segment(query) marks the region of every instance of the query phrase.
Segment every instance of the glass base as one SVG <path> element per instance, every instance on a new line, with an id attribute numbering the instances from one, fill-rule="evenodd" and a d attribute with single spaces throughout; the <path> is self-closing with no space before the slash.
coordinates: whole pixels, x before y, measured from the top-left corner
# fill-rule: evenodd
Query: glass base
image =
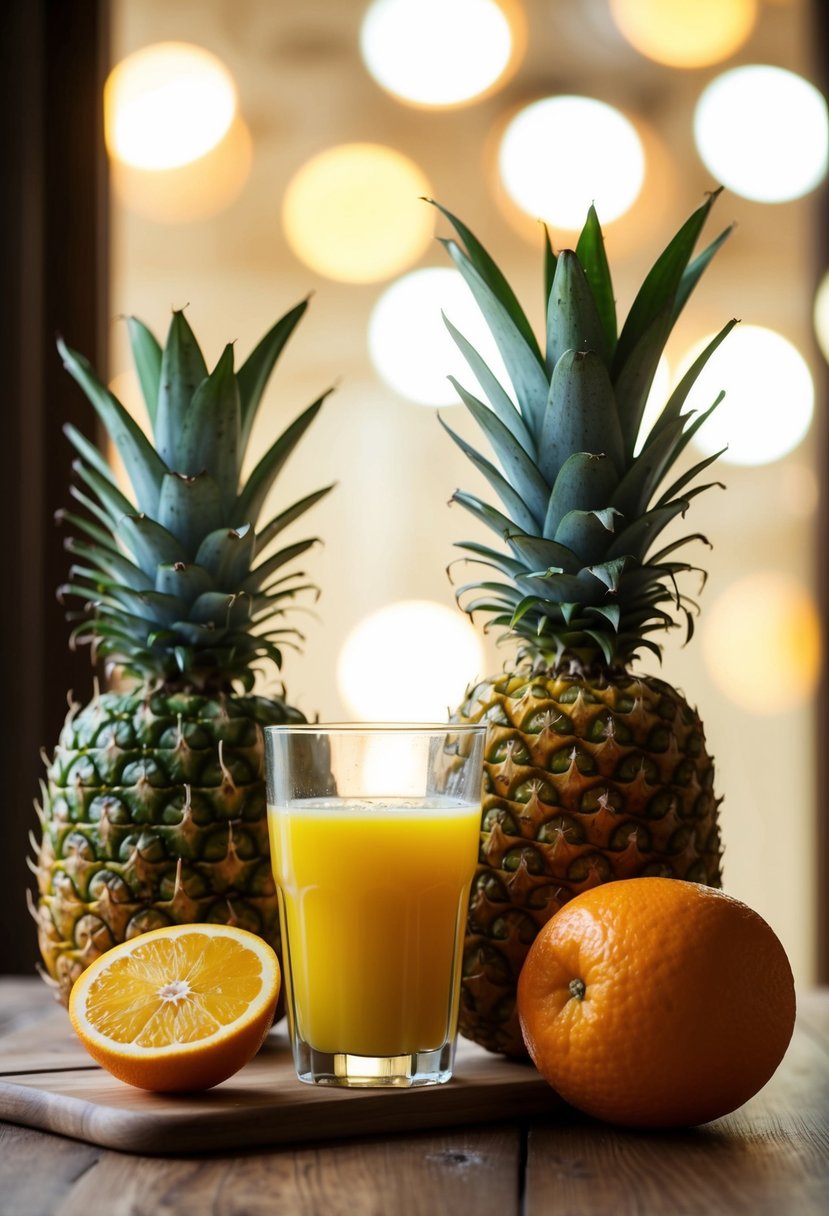
<path id="1" fill-rule="evenodd" d="M 329 1053 L 318 1051 L 300 1039 L 294 1045 L 294 1060 L 298 1077 L 301 1081 L 310 1084 L 344 1087 L 386 1087 L 405 1088 L 446 1083 L 451 1079 L 454 1059 L 454 1040 L 438 1049 L 394 1056 L 367 1056 L 344 1053 Z"/>

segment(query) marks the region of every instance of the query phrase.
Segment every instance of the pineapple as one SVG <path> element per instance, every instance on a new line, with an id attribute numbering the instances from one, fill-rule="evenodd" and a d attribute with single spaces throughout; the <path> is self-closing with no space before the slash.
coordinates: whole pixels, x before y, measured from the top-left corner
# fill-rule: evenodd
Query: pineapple
<path id="1" fill-rule="evenodd" d="M 503 672 L 470 687 L 452 720 L 488 722 L 479 864 L 471 892 L 463 968 L 461 1032 L 491 1050 L 520 1057 L 525 1052 L 515 1011 L 515 985 L 526 953 L 541 925 L 572 896 L 603 881 L 640 875 L 665 875 L 719 886 L 721 850 L 713 767 L 699 715 L 668 682 L 635 671 L 634 659 L 643 648 L 661 655 L 654 634 L 684 621 L 690 638 L 697 605 L 678 588 L 682 576 L 697 569 L 675 555 L 696 533 L 655 546 L 663 528 L 685 513 L 693 496 L 717 483 L 700 484 L 699 477 L 716 455 L 681 470 L 670 470 L 721 398 L 699 415 L 681 413 L 694 379 L 736 322 L 725 324 L 677 387 L 638 447 L 644 408 L 660 353 L 687 298 L 730 230 L 692 257 L 715 193 L 691 216 L 652 267 L 619 334 L 612 285 L 599 221 L 592 206 L 574 249 L 555 254 L 545 234 L 546 339 L 543 350 L 505 277 L 470 231 L 442 206 L 459 239 L 442 242 L 472 291 L 503 357 L 517 405 L 474 348 L 447 320 L 447 325 L 488 400 L 486 404 L 453 380 L 456 390 L 495 453 L 499 468 L 440 420 L 501 501 L 498 508 L 461 489 L 452 499 L 498 536 L 499 548 L 469 540 L 457 546 L 491 573 L 456 589 L 465 612 L 483 614 L 515 644 L 516 658 Z"/>
<path id="2" fill-rule="evenodd" d="M 35 917 L 45 970 L 64 1004 L 75 979 L 99 954 L 127 938 L 164 924 L 201 921 L 239 925 L 255 932 L 280 949 L 278 911 L 269 857 L 263 766 L 263 725 L 305 720 L 298 708 L 252 693 L 256 665 L 281 666 L 281 646 L 297 638 L 284 619 L 290 600 L 309 586 L 291 564 L 316 541 L 304 540 L 266 552 L 287 526 L 325 495 L 331 486 L 311 493 L 258 527 L 258 517 L 274 480 L 322 405 L 324 393 L 279 436 L 243 483 L 241 466 L 263 391 L 281 351 L 308 306 L 304 300 L 275 324 L 236 373 L 232 345 L 228 344 L 211 373 L 183 312 L 174 311 L 165 347 L 135 317 L 128 320 L 131 348 L 155 437 L 150 441 L 84 358 L 58 342 L 65 365 L 93 404 L 128 472 L 135 500 L 126 497 L 101 453 L 71 426 L 65 430 L 78 455 L 72 492 L 84 512 L 64 514 L 80 535 L 66 541 L 74 562 L 64 593 L 86 603 L 73 614 L 72 644 L 86 643 L 117 679 L 110 691 L 97 690 L 85 708 L 72 704 L 42 785 L 41 840 L 33 840 L 38 893 Z"/>

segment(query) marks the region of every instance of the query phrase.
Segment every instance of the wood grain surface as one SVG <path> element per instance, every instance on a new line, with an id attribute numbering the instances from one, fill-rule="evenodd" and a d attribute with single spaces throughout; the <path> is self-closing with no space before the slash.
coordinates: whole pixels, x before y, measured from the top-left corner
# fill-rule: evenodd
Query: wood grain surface
<path id="1" fill-rule="evenodd" d="M 34 1024 L 9 1031 L 0 1041 L 0 1119 L 61 1134 L 109 1148 L 144 1153 L 200 1152 L 408 1130 L 547 1113 L 561 1108 L 561 1103 L 531 1065 L 507 1061 L 465 1041 L 459 1042 L 454 1078 L 446 1085 L 403 1089 L 377 1088 L 355 1089 L 305 1085 L 297 1080 L 285 1030 L 274 1030 L 255 1059 L 225 1083 L 205 1092 L 191 1095 L 153 1094 L 125 1085 L 94 1064 L 72 1032 L 65 1011 L 57 1008 Z"/>
<path id="2" fill-rule="evenodd" d="M 779 1070 L 761 1093 L 732 1115 L 697 1130 L 671 1133 L 626 1132 L 583 1118 L 565 1107 L 548 1115 L 524 1114 L 482 1124 L 354 1136 L 333 1141 L 161 1156 L 116 1151 L 11 1123 L 0 1123 L 0 1215 L 7 1216 L 329 1216 L 635 1216 L 824 1216 L 829 1208 L 829 992 L 802 995 L 795 1038 Z M 40 983 L 0 982 L 0 1058 L 5 1066 L 16 1053 L 44 1048 L 43 1032 L 66 1016 L 55 1010 Z M 73 1071 L 72 1040 L 51 1037 L 44 1059 L 53 1067 L 63 1059 Z"/>

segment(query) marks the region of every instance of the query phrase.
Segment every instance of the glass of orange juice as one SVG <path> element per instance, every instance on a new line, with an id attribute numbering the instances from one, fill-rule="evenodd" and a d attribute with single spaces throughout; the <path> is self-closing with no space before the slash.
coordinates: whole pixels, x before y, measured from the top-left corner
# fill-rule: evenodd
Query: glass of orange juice
<path id="1" fill-rule="evenodd" d="M 457 1025 L 462 944 L 469 890 L 478 855 L 485 725 L 344 725 L 273 726 L 265 729 L 269 827 L 272 861 L 279 897 L 289 1029 L 297 1073 L 302 1082 L 340 1086 L 414 1086 L 447 1082 L 452 1074 Z"/>

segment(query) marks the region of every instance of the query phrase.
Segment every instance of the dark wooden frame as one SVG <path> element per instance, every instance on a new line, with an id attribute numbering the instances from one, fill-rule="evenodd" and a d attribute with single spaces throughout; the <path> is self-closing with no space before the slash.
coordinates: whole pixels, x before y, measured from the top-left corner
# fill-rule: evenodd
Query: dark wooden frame
<path id="1" fill-rule="evenodd" d="M 816 425 L 818 438 L 818 473 L 820 489 L 820 505 L 814 534 L 817 592 L 823 639 L 823 672 L 817 696 L 815 731 L 816 766 L 815 777 L 816 823 L 816 855 L 817 979 L 820 984 L 829 984 L 829 801 L 826 794 L 829 789 L 829 422 L 826 415 L 829 402 L 829 371 L 819 352 L 815 348 L 816 386 Z M 829 97 L 829 9 L 824 0 L 814 0 L 811 6 L 816 60 L 816 82 L 825 95 Z M 816 248 L 814 289 L 829 270 L 829 186 L 824 182 L 816 202 Z"/>
<path id="2" fill-rule="evenodd" d="M 68 571 L 62 532 L 54 523 L 54 511 L 67 506 L 71 449 L 61 430 L 68 420 L 88 435 L 95 435 L 92 412 L 61 366 L 54 344 L 58 330 L 102 367 L 106 367 L 106 329 L 108 211 L 101 99 L 106 60 L 106 0 L 12 0 L 3 8 L 0 47 L 0 111 L 4 173 L 0 198 L 0 236 L 4 428 L 0 445 L 0 492 L 6 560 L 0 603 L 3 713 L 0 740 L 4 798 L 0 818 L 0 972 L 32 972 L 38 956 L 33 925 L 26 912 L 28 833 L 38 825 L 33 807 L 42 770 L 39 751 L 54 744 L 66 709 L 67 688 L 85 700 L 92 688 L 89 652 L 71 653 L 67 645 L 69 629 L 55 590 Z"/>

